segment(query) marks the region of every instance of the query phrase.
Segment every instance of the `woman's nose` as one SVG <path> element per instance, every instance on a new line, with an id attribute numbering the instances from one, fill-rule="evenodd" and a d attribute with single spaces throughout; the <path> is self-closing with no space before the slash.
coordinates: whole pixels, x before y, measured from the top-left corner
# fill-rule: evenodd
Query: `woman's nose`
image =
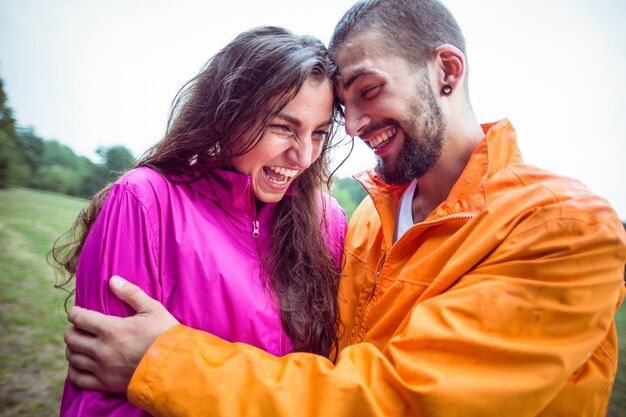
<path id="1" fill-rule="evenodd" d="M 304 169 L 308 168 L 316 157 L 313 155 L 314 149 L 310 135 L 305 138 L 299 141 L 293 146 L 291 154 L 294 162 L 299 168 Z"/>

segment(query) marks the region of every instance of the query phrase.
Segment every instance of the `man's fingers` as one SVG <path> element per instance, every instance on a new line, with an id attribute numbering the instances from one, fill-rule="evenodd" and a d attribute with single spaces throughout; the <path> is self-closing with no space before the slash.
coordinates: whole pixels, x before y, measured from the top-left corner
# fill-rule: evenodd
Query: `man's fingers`
<path id="1" fill-rule="evenodd" d="M 107 316 L 99 312 L 85 309 L 77 306 L 73 306 L 68 313 L 68 319 L 73 325 L 82 330 L 90 333 L 94 335 L 100 334 L 101 328 L 99 324 L 102 320 L 106 320 Z"/>
<path id="2" fill-rule="evenodd" d="M 95 375 L 89 372 L 83 371 L 70 365 L 68 368 L 68 377 L 71 382 L 77 386 L 82 389 L 91 390 L 102 390 L 106 387 L 95 377 Z"/>
<path id="3" fill-rule="evenodd" d="M 95 352 L 98 348 L 98 344 L 96 336 L 80 330 L 73 326 L 69 327 L 64 334 L 64 340 L 66 345 L 71 351 L 91 356 L 93 356 Z"/>
<path id="4" fill-rule="evenodd" d="M 80 370 L 89 372 L 93 373 L 97 369 L 97 365 L 93 358 L 89 356 L 73 351 L 68 347 L 65 352 L 66 358 L 70 365 L 71 366 Z"/>
<path id="5" fill-rule="evenodd" d="M 139 314 L 150 312 L 152 304 L 154 304 L 154 300 L 144 292 L 137 286 L 118 276 L 113 276 L 109 281 L 110 287 L 114 294 L 121 300 L 125 302 L 129 305 Z"/>

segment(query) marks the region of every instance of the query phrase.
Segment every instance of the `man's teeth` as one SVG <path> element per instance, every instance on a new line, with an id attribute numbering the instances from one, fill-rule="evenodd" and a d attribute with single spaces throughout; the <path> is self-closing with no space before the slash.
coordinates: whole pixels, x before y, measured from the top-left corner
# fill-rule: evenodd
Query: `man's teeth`
<path id="1" fill-rule="evenodd" d="M 388 141 L 388 139 L 397 133 L 397 129 L 395 127 L 390 129 L 383 132 L 377 136 L 373 138 L 369 139 L 369 143 L 370 147 L 374 149 L 378 149 L 381 145 Z"/>

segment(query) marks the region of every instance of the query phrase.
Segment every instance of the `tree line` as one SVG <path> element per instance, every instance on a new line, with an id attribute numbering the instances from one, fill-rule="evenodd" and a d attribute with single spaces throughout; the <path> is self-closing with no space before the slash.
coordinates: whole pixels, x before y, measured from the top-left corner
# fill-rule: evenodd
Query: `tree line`
<path id="1" fill-rule="evenodd" d="M 135 158 L 125 146 L 100 147 L 96 151 L 102 162 L 96 163 L 85 157 L 76 155 L 71 148 L 54 140 L 46 140 L 38 136 L 32 128 L 19 127 L 8 104 L 3 82 L 0 78 L 0 188 L 7 188 L 11 186 L 20 186 L 57 192 L 74 196 L 88 198 L 123 172 L 135 164 Z"/>

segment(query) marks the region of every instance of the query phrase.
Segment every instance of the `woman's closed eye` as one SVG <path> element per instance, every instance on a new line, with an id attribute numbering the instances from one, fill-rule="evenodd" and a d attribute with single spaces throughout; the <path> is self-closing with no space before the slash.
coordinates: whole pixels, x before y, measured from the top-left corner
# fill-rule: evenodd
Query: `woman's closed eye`
<path id="1" fill-rule="evenodd" d="M 270 127 L 270 129 L 277 133 L 284 135 L 295 135 L 293 131 L 290 126 L 283 124 L 272 124 L 268 127 Z"/>
<path id="2" fill-rule="evenodd" d="M 329 134 L 329 131 L 325 130 L 317 130 L 319 131 L 314 131 L 312 135 L 312 140 L 321 141 L 325 141 L 327 138 Z"/>

